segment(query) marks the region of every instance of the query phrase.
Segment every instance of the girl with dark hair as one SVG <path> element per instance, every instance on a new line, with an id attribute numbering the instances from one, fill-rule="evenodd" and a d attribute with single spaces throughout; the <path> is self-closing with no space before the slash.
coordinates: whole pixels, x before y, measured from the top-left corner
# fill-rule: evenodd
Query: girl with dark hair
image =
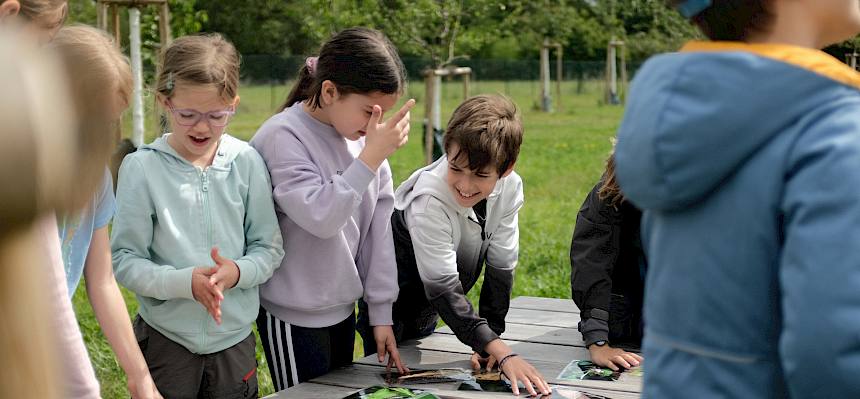
<path id="1" fill-rule="evenodd" d="M 329 370 L 352 363 L 356 318 L 354 312 L 357 300 L 362 299 L 367 305 L 380 363 L 389 355 L 388 366 L 395 365 L 402 372 L 408 370 L 401 364 L 392 328 L 392 306 L 398 294 L 397 273 L 390 220 L 394 204 L 391 171 L 386 158 L 408 141 L 411 99 L 389 119 L 383 122 L 382 115 L 396 104 L 406 85 L 405 70 L 395 48 L 382 33 L 370 29 L 354 28 L 339 32 L 321 47 L 319 56 L 308 58 L 299 73 L 299 78 L 281 110 L 260 128 L 251 143 L 263 156 L 271 175 L 277 214 L 284 240 L 285 257 L 269 282 L 261 287 L 261 308 L 257 323 L 275 388 L 281 390 L 324 374 Z"/>

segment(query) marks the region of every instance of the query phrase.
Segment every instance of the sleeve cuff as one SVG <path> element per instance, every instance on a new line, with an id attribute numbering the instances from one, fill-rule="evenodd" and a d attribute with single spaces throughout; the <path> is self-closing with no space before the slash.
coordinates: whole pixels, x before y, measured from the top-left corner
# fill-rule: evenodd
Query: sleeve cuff
<path id="1" fill-rule="evenodd" d="M 608 335 L 609 331 L 608 322 L 594 318 L 589 318 L 579 322 L 578 328 L 582 334 L 585 345 L 587 347 L 598 341 L 608 341 Z"/>
<path id="2" fill-rule="evenodd" d="M 194 268 L 189 266 L 188 268 L 166 271 L 164 275 L 164 282 L 165 298 L 179 298 L 194 299 L 192 291 L 192 275 Z"/>
<path id="3" fill-rule="evenodd" d="M 500 337 L 485 323 L 481 323 L 475 327 L 473 332 L 473 336 L 475 340 L 475 346 L 472 348 L 474 352 L 476 352 L 482 355 L 486 354 L 485 349 L 487 344 Z"/>
<path id="4" fill-rule="evenodd" d="M 239 279 L 236 285 L 236 288 L 246 289 L 253 288 L 255 285 L 257 269 L 255 263 L 248 259 L 237 259 L 235 262 L 238 267 L 240 274 Z"/>
<path id="5" fill-rule="evenodd" d="M 376 326 L 393 325 L 393 321 L 392 312 L 393 302 L 384 302 L 386 303 L 368 304 L 368 309 L 371 326 Z"/>
<path id="6" fill-rule="evenodd" d="M 351 187 L 356 191 L 358 199 L 362 197 L 368 188 L 371 181 L 376 177 L 376 173 L 367 166 L 364 162 L 357 158 L 356 158 L 345 171 L 341 174 L 341 178 Z"/>

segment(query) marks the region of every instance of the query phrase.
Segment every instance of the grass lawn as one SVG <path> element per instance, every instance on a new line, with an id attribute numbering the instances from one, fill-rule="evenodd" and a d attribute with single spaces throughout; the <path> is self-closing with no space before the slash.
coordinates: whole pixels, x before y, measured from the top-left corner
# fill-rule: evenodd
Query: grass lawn
<path id="1" fill-rule="evenodd" d="M 514 99 L 521 109 L 525 126 L 524 143 L 515 169 L 525 181 L 525 204 L 520 214 L 520 259 L 513 289 L 513 296 L 525 295 L 564 298 L 570 298 L 568 250 L 577 210 L 584 197 L 601 174 L 604 161 L 610 150 L 610 139 L 618 128 L 623 108 L 601 105 L 602 85 L 598 82 L 587 82 L 583 85 L 568 81 L 563 88 L 562 106 L 556 113 L 548 114 L 534 110 L 539 94 L 538 82 L 499 82 L 477 81 L 472 83 L 472 94 L 487 93 L 504 93 Z M 85 288 L 82 283 L 74 297 L 75 310 L 105 398 L 128 398 L 125 377 L 99 327 L 87 299 Z M 240 89 L 241 103 L 237 114 L 229 128 L 231 134 L 246 140 L 252 136 L 259 125 L 269 117 L 286 95 L 288 86 L 249 86 Z M 419 103 L 412 112 L 412 140 L 390 158 L 396 185 L 422 164 L 422 123 L 424 112 L 424 89 L 421 82 L 414 82 L 403 99 L 416 98 Z M 462 98 L 462 88 L 458 82 L 445 83 L 442 119 L 446 120 Z M 259 381 L 262 395 L 273 393 L 271 380 L 258 340 Z M 130 316 L 136 314 L 137 304 L 134 295 L 124 290 Z M 481 283 L 469 295 L 476 305 Z M 360 338 L 356 337 L 355 356 L 362 356 Z M 152 130 L 153 117 L 146 120 L 148 129 Z M 149 132 L 147 142 L 152 140 L 155 132 Z"/>

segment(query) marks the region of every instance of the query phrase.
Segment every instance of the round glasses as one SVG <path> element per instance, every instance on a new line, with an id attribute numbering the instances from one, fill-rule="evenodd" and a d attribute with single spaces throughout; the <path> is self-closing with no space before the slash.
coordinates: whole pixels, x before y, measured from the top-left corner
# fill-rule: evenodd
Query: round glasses
<path id="1" fill-rule="evenodd" d="M 236 113 L 232 107 L 226 110 L 212 111 L 204 113 L 191 109 L 175 109 L 172 104 L 168 102 L 170 111 L 174 116 L 175 121 L 181 126 L 190 127 L 197 125 L 203 118 L 208 123 L 210 127 L 223 127 L 227 125 L 231 116 Z"/>

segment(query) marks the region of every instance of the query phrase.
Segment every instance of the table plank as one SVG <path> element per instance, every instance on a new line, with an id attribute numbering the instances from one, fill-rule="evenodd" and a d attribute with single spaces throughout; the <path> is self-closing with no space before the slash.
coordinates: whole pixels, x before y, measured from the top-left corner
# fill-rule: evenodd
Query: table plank
<path id="1" fill-rule="evenodd" d="M 371 366 L 360 364 L 353 365 L 335 370 L 321 377 L 315 378 L 312 382 L 319 385 L 324 384 L 330 384 L 354 387 L 355 390 L 376 385 L 385 385 L 380 374 L 384 372 L 384 368 L 379 366 Z M 446 398 L 469 399 L 497 398 L 510 397 L 508 393 L 498 393 L 467 391 L 458 391 L 459 381 L 450 383 L 416 384 L 401 384 L 405 386 L 430 391 L 438 396 Z M 584 386 L 575 388 L 613 398 L 626 399 L 639 398 L 638 394 L 611 389 L 603 389 L 593 386 Z"/>
<path id="2" fill-rule="evenodd" d="M 552 344 L 566 346 L 575 346 L 584 347 L 584 342 L 581 334 L 576 328 L 566 328 L 552 327 L 537 325 L 513 323 L 506 323 L 506 329 L 500 338 L 513 341 L 520 341 Z M 453 331 L 447 325 L 436 330 L 436 333 L 453 335 Z"/>
<path id="3" fill-rule="evenodd" d="M 356 387 L 350 387 L 336 386 L 324 384 L 319 384 L 311 382 L 306 382 L 265 397 L 264 399 L 327 399 L 342 398 L 358 390 Z"/>
<path id="4" fill-rule="evenodd" d="M 567 313 L 579 313 L 580 311 L 576 304 L 569 298 L 549 298 L 525 296 L 520 296 L 511 300 L 510 305 L 511 308 L 551 311 Z"/>
<path id="5" fill-rule="evenodd" d="M 540 310 L 517 308 L 510 308 L 506 317 L 506 322 L 512 323 L 547 326 L 550 327 L 573 328 L 577 328 L 580 318 L 579 313 L 560 312 Z"/>

